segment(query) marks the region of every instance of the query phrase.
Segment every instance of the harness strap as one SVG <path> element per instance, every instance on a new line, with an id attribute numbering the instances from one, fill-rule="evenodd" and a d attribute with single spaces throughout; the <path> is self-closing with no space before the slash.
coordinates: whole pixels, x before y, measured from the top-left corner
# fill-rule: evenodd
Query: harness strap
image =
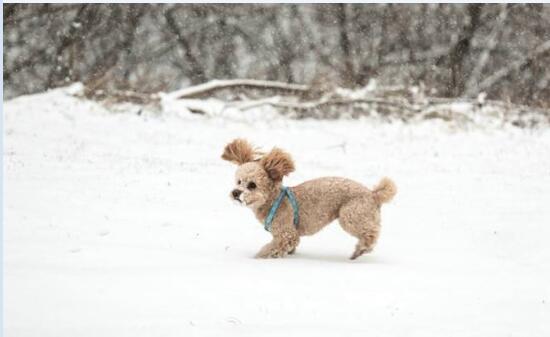
<path id="1" fill-rule="evenodd" d="M 288 198 L 291 205 L 293 209 L 293 223 L 297 229 L 299 222 L 299 209 L 297 201 L 295 196 L 293 192 L 287 187 L 282 186 L 280 193 L 274 202 L 264 222 L 264 227 L 266 231 L 271 232 L 272 227 L 272 223 L 277 211 L 281 204 L 285 196 Z"/>

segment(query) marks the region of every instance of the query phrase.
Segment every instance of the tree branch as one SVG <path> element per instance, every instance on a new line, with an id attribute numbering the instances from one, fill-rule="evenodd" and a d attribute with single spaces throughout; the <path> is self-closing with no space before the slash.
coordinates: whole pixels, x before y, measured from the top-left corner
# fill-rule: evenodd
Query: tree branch
<path id="1" fill-rule="evenodd" d="M 509 66 L 502 68 L 481 82 L 478 87 L 478 90 L 485 90 L 494 86 L 498 82 L 508 77 L 515 72 L 520 70 L 530 65 L 534 61 L 544 56 L 548 53 L 550 53 L 550 39 L 537 47 L 534 52 L 522 59 L 512 63 Z"/>
<path id="2" fill-rule="evenodd" d="M 208 94 L 221 89 L 241 87 L 241 88 L 262 89 L 271 89 L 294 92 L 300 92 L 304 93 L 308 91 L 309 87 L 305 85 L 294 84 L 290 84 L 283 82 L 266 81 L 245 79 L 237 79 L 233 80 L 214 80 L 203 84 L 182 89 L 168 94 L 172 99 L 189 98 Z"/>
<path id="3" fill-rule="evenodd" d="M 488 60 L 491 53 L 497 45 L 499 40 L 498 37 L 503 27 L 507 17 L 509 5 L 504 4 L 502 8 L 494 26 L 489 36 L 486 46 L 482 52 L 475 67 L 473 69 L 465 86 L 465 90 L 463 96 L 471 97 L 479 92 L 478 87 L 479 79 L 484 68 Z"/>

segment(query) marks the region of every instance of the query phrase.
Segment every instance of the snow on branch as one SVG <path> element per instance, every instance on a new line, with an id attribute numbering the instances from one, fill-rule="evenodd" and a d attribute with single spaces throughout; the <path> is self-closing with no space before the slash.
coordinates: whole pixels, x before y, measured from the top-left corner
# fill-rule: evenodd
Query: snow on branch
<path id="1" fill-rule="evenodd" d="M 309 86 L 296 84 L 291 84 L 283 82 L 254 80 L 250 79 L 234 79 L 232 80 L 215 80 L 195 86 L 189 87 L 169 93 L 168 96 L 174 99 L 189 98 L 210 94 L 215 91 L 223 89 L 234 88 L 261 89 L 270 89 L 293 92 L 309 92 Z"/>
<path id="2" fill-rule="evenodd" d="M 446 120 L 462 119 L 474 120 L 490 113 L 499 115 L 501 120 L 523 126 L 550 124 L 550 112 L 529 107 L 498 101 L 487 100 L 485 94 L 478 95 L 476 99 L 466 97 L 455 98 L 432 97 L 427 95 L 426 89 L 422 84 L 418 87 L 379 87 L 375 85 L 356 89 L 332 87 L 322 90 L 318 88 L 313 89 L 304 85 L 244 79 L 237 80 L 218 80 L 168 93 L 145 94 L 128 91 L 94 91 L 86 96 L 98 99 L 131 102 L 139 104 L 150 104 L 167 113 L 174 112 L 178 113 L 185 112 L 213 116 L 226 114 L 230 116 L 243 114 L 247 111 L 255 109 L 259 116 L 273 112 L 298 118 L 315 118 L 320 119 L 344 117 L 375 116 L 406 121 L 438 118 Z M 512 65 L 511 69 L 520 68 L 546 51 L 550 50 L 550 41 L 538 47 L 537 51 L 526 59 Z M 511 71 L 507 68 L 494 75 L 496 77 L 506 76 Z M 216 95 L 217 90 L 228 90 L 229 95 Z M 273 91 L 278 91 L 273 97 Z"/>
<path id="3" fill-rule="evenodd" d="M 249 102 L 245 104 L 237 107 L 241 110 L 246 110 L 263 105 L 270 105 L 277 108 L 283 108 L 296 110 L 300 111 L 305 110 L 313 110 L 320 109 L 331 106 L 341 106 L 356 105 L 360 104 L 390 106 L 410 111 L 417 111 L 418 109 L 410 105 L 401 103 L 395 100 L 378 98 L 350 99 L 335 99 L 314 101 L 296 102 L 281 101 L 279 97 L 270 98 Z"/>
<path id="4" fill-rule="evenodd" d="M 98 100 L 106 100 L 104 99 L 112 100 L 120 102 L 132 102 L 138 104 L 149 104 L 153 102 L 158 102 L 160 98 L 159 94 L 152 93 L 152 94 L 141 93 L 127 90 L 112 90 L 108 91 L 100 90 L 85 90 L 84 93 L 85 96 Z"/>

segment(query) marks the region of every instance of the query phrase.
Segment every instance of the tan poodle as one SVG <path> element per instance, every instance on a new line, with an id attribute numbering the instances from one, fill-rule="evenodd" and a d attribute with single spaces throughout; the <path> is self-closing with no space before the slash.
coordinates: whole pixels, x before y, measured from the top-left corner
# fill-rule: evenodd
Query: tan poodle
<path id="1" fill-rule="evenodd" d="M 236 186 L 230 193 L 231 198 L 252 209 L 258 219 L 272 234 L 273 240 L 267 244 L 255 256 L 261 258 L 283 257 L 294 252 L 299 242 L 300 236 L 314 234 L 337 218 L 344 230 L 359 240 L 351 259 L 355 259 L 365 253 L 372 251 L 380 232 L 380 205 L 390 201 L 396 193 L 396 185 L 386 177 L 372 190 L 352 180 L 338 177 L 324 177 L 308 181 L 294 187 L 286 188 L 282 185 L 283 177 L 294 171 L 294 164 L 290 155 L 276 147 L 267 154 L 259 152 L 244 139 L 236 139 L 225 147 L 222 158 L 239 165 L 235 176 Z"/>

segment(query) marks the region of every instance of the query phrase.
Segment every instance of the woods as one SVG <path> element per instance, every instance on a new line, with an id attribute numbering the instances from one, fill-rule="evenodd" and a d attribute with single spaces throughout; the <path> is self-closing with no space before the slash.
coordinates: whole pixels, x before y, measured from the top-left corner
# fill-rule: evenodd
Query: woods
<path id="1" fill-rule="evenodd" d="M 247 78 L 301 84 L 319 88 L 335 86 L 359 88 L 373 81 L 385 86 L 422 86 L 434 97 L 475 98 L 481 92 L 486 92 L 488 98 L 544 108 L 549 108 L 550 10 L 549 5 L 475 4 L 460 5 L 438 4 L 410 5 L 381 4 L 373 5 L 347 4 L 298 5 L 213 5 L 79 4 L 64 5 L 43 4 L 4 4 L 4 68 L 5 98 L 36 92 L 78 81 L 83 82 L 89 90 L 116 91 L 127 90 L 138 93 L 168 92 L 216 79 Z"/>

